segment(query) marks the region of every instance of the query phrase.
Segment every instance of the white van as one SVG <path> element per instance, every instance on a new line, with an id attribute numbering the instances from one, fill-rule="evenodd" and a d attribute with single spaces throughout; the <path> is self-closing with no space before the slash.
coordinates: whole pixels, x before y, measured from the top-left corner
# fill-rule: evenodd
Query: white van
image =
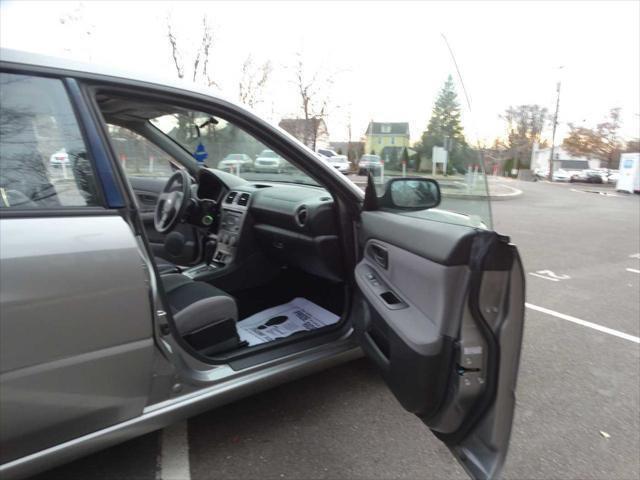
<path id="1" fill-rule="evenodd" d="M 616 186 L 616 190 L 621 191 L 625 191 L 631 193 L 640 193 L 640 153 L 636 152 L 637 153 L 625 153 L 621 154 L 619 170 L 619 178 Z"/>

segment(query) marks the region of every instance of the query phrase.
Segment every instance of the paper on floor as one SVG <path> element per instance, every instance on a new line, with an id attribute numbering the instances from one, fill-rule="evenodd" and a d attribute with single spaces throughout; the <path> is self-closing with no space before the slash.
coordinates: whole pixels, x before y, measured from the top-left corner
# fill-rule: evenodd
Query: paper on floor
<path id="1" fill-rule="evenodd" d="M 303 298 L 295 298 L 291 302 L 259 312 L 243 320 L 236 325 L 241 340 L 246 341 L 251 346 L 287 337 L 296 332 L 309 331 L 337 323 L 340 317 Z"/>

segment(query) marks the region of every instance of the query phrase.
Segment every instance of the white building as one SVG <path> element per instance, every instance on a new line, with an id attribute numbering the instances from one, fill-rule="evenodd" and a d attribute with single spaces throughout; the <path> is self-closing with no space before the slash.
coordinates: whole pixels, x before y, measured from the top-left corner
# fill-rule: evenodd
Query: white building
<path id="1" fill-rule="evenodd" d="M 567 170 L 575 170 L 594 169 L 600 167 L 600 160 L 596 159 L 589 159 L 588 157 L 571 155 L 559 145 L 554 148 L 554 163 L 553 167 L 554 171 L 561 168 Z M 534 146 L 531 159 L 531 169 L 535 171 L 548 171 L 551 148 L 538 149 L 536 144 Z"/>

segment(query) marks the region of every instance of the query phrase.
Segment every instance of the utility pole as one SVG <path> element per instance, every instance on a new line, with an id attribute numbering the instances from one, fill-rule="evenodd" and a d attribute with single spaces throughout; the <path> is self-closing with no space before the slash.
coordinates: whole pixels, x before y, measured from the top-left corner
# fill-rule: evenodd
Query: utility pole
<path id="1" fill-rule="evenodd" d="M 451 148 L 453 138 L 448 136 L 444 136 L 444 141 L 443 139 L 444 147 L 444 148 L 446 152 L 445 161 L 443 165 L 443 176 L 447 177 L 447 170 L 449 159 L 449 155 Z"/>
<path id="2" fill-rule="evenodd" d="M 550 182 L 553 182 L 553 164 L 555 148 L 555 139 L 557 124 L 559 108 L 560 97 L 561 83 L 558 79 L 557 86 L 557 97 L 556 106 L 553 123 L 552 136 L 552 141 L 550 153 L 549 164 L 549 169 L 548 178 Z"/>

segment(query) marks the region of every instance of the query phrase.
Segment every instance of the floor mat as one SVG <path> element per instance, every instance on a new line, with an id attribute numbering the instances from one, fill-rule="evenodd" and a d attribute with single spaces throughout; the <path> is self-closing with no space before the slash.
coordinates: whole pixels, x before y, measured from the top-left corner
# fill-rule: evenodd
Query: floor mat
<path id="1" fill-rule="evenodd" d="M 237 325 L 238 332 L 241 340 L 246 341 L 251 346 L 287 337 L 294 333 L 313 330 L 337 323 L 340 317 L 304 298 L 298 297 L 287 303 L 261 311 L 241 321 Z"/>

